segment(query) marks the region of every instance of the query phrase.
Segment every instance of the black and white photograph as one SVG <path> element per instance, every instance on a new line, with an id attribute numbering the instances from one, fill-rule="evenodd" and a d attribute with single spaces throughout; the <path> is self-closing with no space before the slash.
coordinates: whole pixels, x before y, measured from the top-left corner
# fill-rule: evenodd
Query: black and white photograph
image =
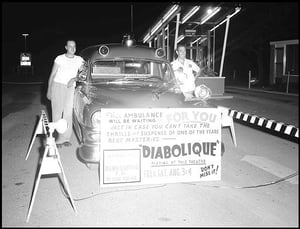
<path id="1" fill-rule="evenodd" d="M 200 1 L 122 2 L 6 2 L 1 3 L 2 16 L 2 227 L 183 227 L 299 227 L 299 24 L 299 2 L 204 2 Z"/>

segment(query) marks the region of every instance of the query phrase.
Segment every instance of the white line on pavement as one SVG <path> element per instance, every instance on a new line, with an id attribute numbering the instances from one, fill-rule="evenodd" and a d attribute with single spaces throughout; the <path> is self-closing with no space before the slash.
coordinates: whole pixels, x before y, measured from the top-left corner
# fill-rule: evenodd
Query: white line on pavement
<path id="1" fill-rule="evenodd" d="M 241 160 L 241 161 L 245 161 L 253 165 L 270 173 L 280 178 L 286 177 L 287 176 L 295 172 L 295 171 L 271 160 L 265 157 L 258 156 L 252 155 L 245 155 Z M 293 184 L 298 184 L 298 176 L 296 176 L 286 181 L 288 181 Z"/>

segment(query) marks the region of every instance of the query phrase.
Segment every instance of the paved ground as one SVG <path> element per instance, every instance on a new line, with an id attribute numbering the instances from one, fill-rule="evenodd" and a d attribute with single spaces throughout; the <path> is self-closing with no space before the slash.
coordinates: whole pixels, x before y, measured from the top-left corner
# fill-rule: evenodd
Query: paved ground
<path id="1" fill-rule="evenodd" d="M 60 149 L 61 158 L 78 213 L 74 213 L 70 203 L 64 195 L 57 177 L 45 177 L 41 178 L 29 223 L 25 222 L 40 157 L 43 153 L 42 142 L 38 137 L 26 162 L 25 157 L 41 109 L 47 109 L 41 94 L 41 88 L 35 87 L 12 87 L 2 86 L 3 91 L 2 98 L 2 226 L 7 227 L 25 226 L 36 227 L 51 226 L 158 226 L 168 227 L 177 226 L 185 227 L 196 226 L 268 226 L 272 227 L 283 226 L 297 227 L 299 223 L 299 179 L 297 175 L 285 180 L 286 176 L 298 173 L 298 144 L 236 123 L 235 125 L 237 136 L 238 148 L 233 146 L 229 130 L 222 131 L 222 140 L 225 144 L 226 151 L 222 159 L 222 180 L 211 182 L 183 183 L 100 189 L 98 182 L 98 172 L 97 167 L 88 168 L 76 158 L 77 142 L 73 134 L 72 141 L 72 147 Z M 241 97 L 235 94 L 235 101 L 224 100 L 221 105 L 227 105 L 232 108 L 247 111 L 266 112 L 262 115 L 296 125 L 298 121 L 298 104 L 292 102 L 283 109 L 285 102 L 274 102 L 262 99 L 258 100 L 250 96 Z M 266 107 L 271 103 L 270 110 Z M 283 112 L 278 114 L 279 109 Z"/>

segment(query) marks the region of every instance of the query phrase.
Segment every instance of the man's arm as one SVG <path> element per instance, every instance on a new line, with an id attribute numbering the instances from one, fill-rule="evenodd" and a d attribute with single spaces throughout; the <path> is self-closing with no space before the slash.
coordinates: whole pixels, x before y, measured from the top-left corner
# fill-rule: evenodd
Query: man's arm
<path id="1" fill-rule="evenodd" d="M 76 76 L 72 78 L 68 81 L 67 86 L 68 88 L 72 86 L 73 86 L 74 82 L 76 82 L 78 79 L 78 73 L 82 72 L 84 69 L 84 67 L 85 63 L 83 59 L 82 58 L 82 63 L 78 70 L 78 72 Z"/>
<path id="2" fill-rule="evenodd" d="M 77 77 L 74 77 L 72 78 L 68 81 L 67 86 L 69 89 L 72 85 L 73 86 L 74 83 L 77 79 Z"/>
<path id="3" fill-rule="evenodd" d="M 50 76 L 48 82 L 47 98 L 50 100 L 51 100 L 51 91 L 53 80 L 56 74 L 58 69 L 58 65 L 54 62 Z"/>
<path id="4" fill-rule="evenodd" d="M 196 78 L 200 75 L 201 71 L 200 67 L 194 62 L 192 60 L 192 67 L 193 71 L 195 71 L 196 72 L 195 77 Z"/>

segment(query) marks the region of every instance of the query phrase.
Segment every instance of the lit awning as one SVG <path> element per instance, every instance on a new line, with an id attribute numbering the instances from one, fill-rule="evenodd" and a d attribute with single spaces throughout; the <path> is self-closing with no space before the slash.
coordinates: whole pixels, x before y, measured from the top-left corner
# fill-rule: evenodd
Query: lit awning
<path id="1" fill-rule="evenodd" d="M 180 18 L 179 23 L 180 31 L 179 31 L 177 43 L 184 40 L 186 43 L 190 43 L 203 42 L 201 37 L 205 37 L 208 31 L 212 31 L 216 29 L 221 25 L 226 22 L 226 19 L 232 17 L 241 11 L 241 6 L 235 4 L 225 3 L 221 3 L 214 2 L 210 3 L 199 3 L 198 5 L 194 4 L 193 5 L 185 3 L 186 4 L 173 4 L 169 6 L 166 10 L 158 19 L 148 30 L 143 36 L 142 39 L 143 43 L 150 43 L 168 24 L 170 31 L 170 35 L 174 35 L 176 31 L 176 15 L 180 13 Z"/>

